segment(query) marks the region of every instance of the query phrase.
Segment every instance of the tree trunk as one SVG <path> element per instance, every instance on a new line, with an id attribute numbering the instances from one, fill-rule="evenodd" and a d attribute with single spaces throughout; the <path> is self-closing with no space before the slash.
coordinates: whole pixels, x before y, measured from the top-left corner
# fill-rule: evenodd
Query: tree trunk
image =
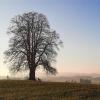
<path id="1" fill-rule="evenodd" d="M 31 80 L 36 81 L 35 74 L 35 68 L 33 67 L 30 68 L 29 76 L 29 80 Z"/>

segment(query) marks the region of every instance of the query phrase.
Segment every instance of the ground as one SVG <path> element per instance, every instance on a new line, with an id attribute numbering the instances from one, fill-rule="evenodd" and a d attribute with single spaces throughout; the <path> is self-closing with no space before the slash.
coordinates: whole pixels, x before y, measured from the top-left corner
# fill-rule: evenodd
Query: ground
<path id="1" fill-rule="evenodd" d="M 100 85 L 82 84 L 75 83 L 59 82 L 37 82 L 26 80 L 1 80 L 0 83 L 0 100 L 100 100 Z"/>

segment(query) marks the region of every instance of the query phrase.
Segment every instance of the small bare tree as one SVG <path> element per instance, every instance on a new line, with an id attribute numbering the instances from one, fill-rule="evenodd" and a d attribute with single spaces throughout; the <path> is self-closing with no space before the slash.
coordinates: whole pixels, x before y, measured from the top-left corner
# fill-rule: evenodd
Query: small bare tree
<path id="1" fill-rule="evenodd" d="M 9 63 L 9 61 L 11 66 L 10 68 L 12 71 L 17 72 L 21 70 L 26 70 L 28 69 L 30 73 L 29 74 L 29 79 L 32 80 L 36 80 L 35 77 L 35 72 L 37 67 L 39 66 L 43 67 L 46 71 L 52 74 L 56 74 L 56 70 L 51 64 L 54 60 L 55 62 L 55 58 L 57 54 L 57 49 L 61 43 L 59 36 L 60 35 L 56 33 L 56 31 L 51 30 L 47 18 L 42 14 L 40 14 L 36 12 L 30 12 L 28 13 L 24 13 L 23 15 L 19 15 L 13 18 L 11 21 L 12 22 L 10 27 L 9 28 L 8 33 L 11 34 L 12 34 L 9 43 L 9 48 L 6 52 L 5 50 L 6 59 L 5 61 Z"/>

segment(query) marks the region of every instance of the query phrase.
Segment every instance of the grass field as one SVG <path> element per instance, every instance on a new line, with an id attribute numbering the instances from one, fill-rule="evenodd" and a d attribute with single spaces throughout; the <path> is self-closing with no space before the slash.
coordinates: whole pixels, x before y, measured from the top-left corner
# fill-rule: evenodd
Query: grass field
<path id="1" fill-rule="evenodd" d="M 37 82 L 21 80 L 1 80 L 0 83 L 0 100 L 100 100 L 100 85 L 89 85 L 89 84 L 87 85 L 83 84 L 85 85 L 74 83 L 66 83 L 54 82 L 56 83 L 52 82 Z"/>

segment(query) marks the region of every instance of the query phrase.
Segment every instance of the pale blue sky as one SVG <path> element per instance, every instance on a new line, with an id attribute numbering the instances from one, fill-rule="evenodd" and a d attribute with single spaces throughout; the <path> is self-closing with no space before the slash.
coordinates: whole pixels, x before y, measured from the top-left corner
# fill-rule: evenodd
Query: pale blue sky
<path id="1" fill-rule="evenodd" d="M 0 0 L 0 72 L 3 76 L 4 75 L 8 73 L 7 65 L 4 65 L 3 62 L 3 53 L 8 47 L 8 43 L 9 37 L 6 33 L 8 27 L 10 23 L 11 18 L 15 16 L 16 15 L 21 14 L 25 12 L 34 11 L 45 14 L 47 17 L 49 21 L 52 28 L 54 29 L 59 33 L 60 33 L 61 38 L 64 43 L 64 48 L 61 49 L 59 53 L 57 58 L 57 62 L 56 66 L 58 70 L 59 73 L 62 72 L 89 73 L 100 73 L 100 0 Z"/>

